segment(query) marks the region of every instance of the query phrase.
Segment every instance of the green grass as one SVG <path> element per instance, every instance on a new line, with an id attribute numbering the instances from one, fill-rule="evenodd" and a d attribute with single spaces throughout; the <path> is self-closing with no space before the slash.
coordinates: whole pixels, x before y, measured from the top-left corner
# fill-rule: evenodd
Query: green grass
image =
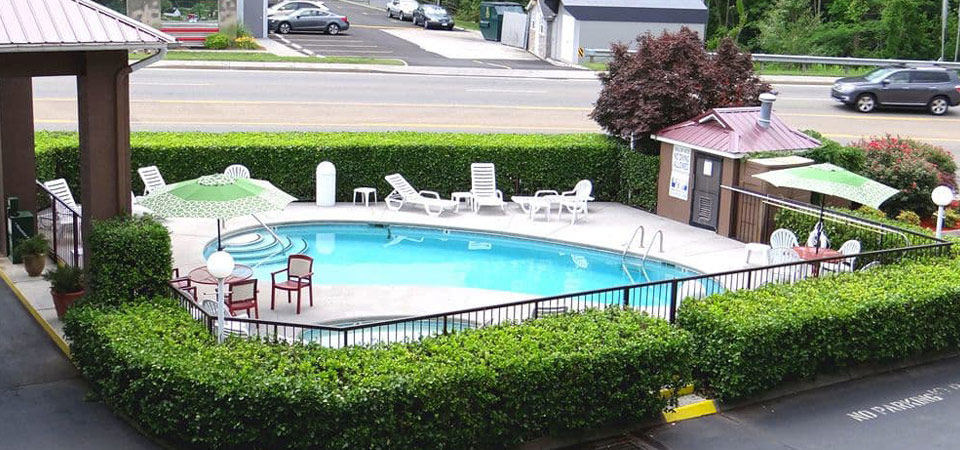
<path id="1" fill-rule="evenodd" d="M 369 64 L 392 65 L 403 65 L 403 61 L 396 59 L 382 59 L 359 57 L 341 57 L 335 56 L 322 58 L 310 57 L 291 57 L 279 56 L 264 52 L 239 52 L 187 50 L 189 51 L 169 51 L 164 59 L 179 61 L 229 61 L 252 62 L 292 62 L 326 64 Z M 131 59 L 143 59 L 145 54 L 130 54 Z"/>
<path id="2" fill-rule="evenodd" d="M 456 26 L 467 30 L 479 31 L 480 30 L 478 22 L 457 19 Z"/>
<path id="3" fill-rule="evenodd" d="M 835 77 L 857 76 L 866 73 L 875 67 L 847 66 L 815 64 L 802 66 L 797 64 L 771 63 L 756 63 L 755 67 L 758 73 L 764 75 L 818 76 Z M 607 67 L 607 63 L 603 62 L 588 62 L 580 65 L 595 71 L 605 71 Z"/>

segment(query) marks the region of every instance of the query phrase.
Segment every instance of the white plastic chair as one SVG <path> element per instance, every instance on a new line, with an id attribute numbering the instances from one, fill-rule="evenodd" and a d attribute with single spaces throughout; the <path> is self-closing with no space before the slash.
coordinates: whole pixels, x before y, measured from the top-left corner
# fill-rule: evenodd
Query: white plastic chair
<path id="1" fill-rule="evenodd" d="M 774 231 L 770 238 L 770 244 L 773 249 L 782 248 L 792 249 L 795 247 L 799 246 L 796 235 L 792 231 L 782 228 Z"/>
<path id="2" fill-rule="evenodd" d="M 54 210 L 56 213 L 56 220 L 58 228 L 61 229 L 61 234 L 65 230 L 72 229 L 74 224 L 74 215 L 70 208 L 78 213 L 82 213 L 80 205 L 76 204 L 75 200 L 69 187 L 65 179 L 61 178 L 42 183 L 50 192 L 62 205 L 56 205 L 51 202 L 51 213 L 43 213 L 38 216 L 38 221 L 44 223 L 48 220 L 53 221 L 52 215 Z"/>
<path id="3" fill-rule="evenodd" d="M 395 211 L 399 211 L 406 203 L 422 206 L 428 215 L 435 217 L 440 216 L 444 210 L 456 208 L 459 203 L 451 200 L 441 199 L 437 192 L 424 190 L 418 191 L 414 188 L 399 174 L 393 174 L 385 177 L 385 180 L 395 189 L 384 199 L 388 209 Z"/>
<path id="4" fill-rule="evenodd" d="M 499 206 L 504 212 L 506 204 L 503 199 L 503 193 L 496 188 L 496 184 L 495 167 L 493 163 L 473 163 L 471 166 L 471 186 L 472 202 L 474 213 L 479 213 L 480 207 L 485 206 Z"/>
<path id="5" fill-rule="evenodd" d="M 573 190 L 560 193 L 553 190 L 541 190 L 536 192 L 534 197 L 542 197 L 553 203 L 558 204 L 558 216 L 562 215 L 564 208 L 572 214 L 571 224 L 575 223 L 581 213 L 585 217 L 588 213 L 588 202 L 595 200 L 592 196 L 592 181 L 583 179 L 579 181 L 575 186 Z"/>
<path id="6" fill-rule="evenodd" d="M 808 267 L 803 264 L 795 264 L 788 266 L 769 269 L 772 280 L 792 282 L 805 279 Z M 768 256 L 770 265 L 775 265 L 793 263 L 797 263 L 803 260 L 793 248 L 775 247 L 768 252 Z"/>
<path id="7" fill-rule="evenodd" d="M 835 272 L 855 271 L 856 256 L 852 257 L 844 258 L 837 262 L 825 262 L 821 265 L 824 270 Z M 839 248 L 839 252 L 844 255 L 855 255 L 861 253 L 861 243 L 856 240 L 848 240 Z"/>
<path id="8" fill-rule="evenodd" d="M 251 178 L 250 172 L 248 168 L 240 164 L 234 164 L 229 166 L 224 170 L 224 174 L 231 176 L 235 178 L 240 178 L 247 179 Z"/>
<path id="9" fill-rule="evenodd" d="M 167 186 L 157 166 L 146 166 L 138 169 L 138 173 L 144 185 L 144 195 L 148 195 L 160 188 Z"/>
<path id="10" fill-rule="evenodd" d="M 224 328 L 224 336 L 231 336 L 229 335 L 248 337 L 249 333 L 248 325 L 242 323 L 226 320 Z M 203 300 L 201 306 L 205 312 L 213 317 L 213 331 L 216 335 L 218 327 L 217 314 L 218 305 L 216 301 L 212 300 Z M 235 317 L 248 318 L 247 314 L 242 314 Z M 225 305 L 224 310 L 225 318 L 229 313 Z"/>
<path id="11" fill-rule="evenodd" d="M 879 261 L 873 261 L 860 268 L 859 271 L 862 272 L 869 271 L 878 268 L 882 265 Z"/>

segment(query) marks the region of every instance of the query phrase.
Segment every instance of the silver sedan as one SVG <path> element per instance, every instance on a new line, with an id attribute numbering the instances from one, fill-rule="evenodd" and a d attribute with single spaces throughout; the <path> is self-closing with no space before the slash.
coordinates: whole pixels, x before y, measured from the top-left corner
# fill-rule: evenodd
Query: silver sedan
<path id="1" fill-rule="evenodd" d="M 286 34 L 293 31 L 322 31 L 332 35 L 336 35 L 343 31 L 349 29 L 349 22 L 346 16 L 339 15 L 331 12 L 318 9 L 301 9 L 284 14 L 280 14 L 269 17 L 268 22 L 269 28 L 271 32 L 277 32 L 281 34 Z"/>

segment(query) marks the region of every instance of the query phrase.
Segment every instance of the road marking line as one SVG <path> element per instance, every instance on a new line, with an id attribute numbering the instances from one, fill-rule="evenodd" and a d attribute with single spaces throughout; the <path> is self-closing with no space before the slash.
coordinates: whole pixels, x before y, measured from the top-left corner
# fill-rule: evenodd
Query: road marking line
<path id="1" fill-rule="evenodd" d="M 813 117 L 836 118 L 841 118 L 855 120 L 882 121 L 906 121 L 929 122 L 960 122 L 960 119 L 956 119 L 908 117 L 882 116 L 878 115 L 866 116 L 867 115 L 845 114 L 804 113 L 789 113 L 777 112 L 776 115 L 783 117 Z"/>
<path id="2" fill-rule="evenodd" d="M 394 29 L 414 30 L 419 31 L 423 31 L 418 28 L 413 28 L 406 26 L 387 26 L 365 25 L 351 25 L 352 28 L 371 29 L 385 30 Z"/>
<path id="3" fill-rule="evenodd" d="M 330 45 L 306 45 L 303 47 L 312 48 L 325 48 L 329 47 L 336 48 L 379 48 L 375 45 L 356 45 L 350 44 L 344 45 L 332 44 Z"/>
<path id="4" fill-rule="evenodd" d="M 166 83 L 144 82 L 131 82 L 130 84 L 133 86 L 141 86 L 139 85 L 146 86 L 210 86 L 213 84 L 207 83 Z"/>
<path id="5" fill-rule="evenodd" d="M 367 50 L 323 50 L 328 53 L 334 52 L 343 53 L 353 52 L 354 53 L 377 54 L 392 54 L 394 51 L 389 51 Z"/>
<path id="6" fill-rule="evenodd" d="M 251 126 L 260 127 L 267 126 L 290 127 L 326 127 L 349 128 L 423 128 L 440 129 L 444 128 L 455 129 L 515 130 L 540 131 L 566 131 L 599 132 L 599 128 L 556 127 L 534 126 L 524 126 L 479 124 L 409 123 L 381 122 L 337 123 L 283 122 L 231 122 L 171 121 L 131 120 L 131 125 L 188 125 Z M 77 124 L 77 120 L 40 119 L 34 123 L 47 124 Z"/>
<path id="7" fill-rule="evenodd" d="M 131 103 L 185 104 L 237 105 L 270 105 L 333 106 L 384 107 L 450 108 L 487 109 L 547 110 L 552 111 L 592 111 L 593 108 L 578 107 L 546 106 L 500 105 L 456 104 L 408 103 L 380 103 L 358 102 L 310 101 L 275 101 L 253 100 L 248 101 L 240 100 L 202 100 L 180 99 L 130 99 Z M 76 98 L 36 98 L 35 101 L 64 102 L 76 102 Z"/>
<path id="8" fill-rule="evenodd" d="M 466 89 L 466 92 L 473 92 L 496 93 L 518 93 L 541 94 L 547 94 L 547 91 L 537 90 L 520 90 L 498 89 Z"/>
<path id="9" fill-rule="evenodd" d="M 907 138 L 920 141 L 950 142 L 960 142 L 960 139 L 954 138 L 923 137 L 910 136 L 906 135 L 897 135 L 898 137 Z M 873 135 L 869 134 L 859 135 L 842 134 L 822 133 L 823 136 L 833 139 L 857 139 L 868 138 Z"/>

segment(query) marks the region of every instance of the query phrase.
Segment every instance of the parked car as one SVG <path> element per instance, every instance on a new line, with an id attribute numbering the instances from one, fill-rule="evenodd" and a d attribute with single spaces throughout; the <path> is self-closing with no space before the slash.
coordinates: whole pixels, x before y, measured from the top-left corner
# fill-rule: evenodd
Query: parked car
<path id="1" fill-rule="evenodd" d="M 873 111 L 878 107 L 888 106 L 919 107 L 926 108 L 932 115 L 945 115 L 950 106 L 960 106 L 960 80 L 956 71 L 937 67 L 910 67 L 892 66 L 879 68 L 859 77 L 850 77 L 838 79 L 831 91 L 832 98 L 847 105 L 855 107 L 859 112 L 868 113 Z"/>
<path id="2" fill-rule="evenodd" d="M 281 14 L 285 14 L 289 12 L 304 9 L 319 9 L 325 11 L 330 11 L 323 1 L 305 0 L 283 0 L 267 9 L 267 13 L 268 17 L 274 15 Z"/>
<path id="3" fill-rule="evenodd" d="M 386 9 L 388 17 L 396 17 L 402 21 L 412 18 L 413 13 L 420 5 L 418 1 L 414 0 L 392 0 L 387 3 Z"/>
<path id="4" fill-rule="evenodd" d="M 269 17 L 268 21 L 268 25 L 271 32 L 277 32 L 281 34 L 286 34 L 293 31 L 322 31 L 332 35 L 336 35 L 343 31 L 349 29 L 349 22 L 347 17 L 327 11 L 316 9 L 303 9 Z"/>
<path id="5" fill-rule="evenodd" d="M 425 29 L 435 26 L 451 30 L 454 28 L 454 20 L 449 14 L 445 8 L 435 5 L 425 4 L 418 7 L 412 14 L 412 20 L 414 25 L 423 25 Z"/>

